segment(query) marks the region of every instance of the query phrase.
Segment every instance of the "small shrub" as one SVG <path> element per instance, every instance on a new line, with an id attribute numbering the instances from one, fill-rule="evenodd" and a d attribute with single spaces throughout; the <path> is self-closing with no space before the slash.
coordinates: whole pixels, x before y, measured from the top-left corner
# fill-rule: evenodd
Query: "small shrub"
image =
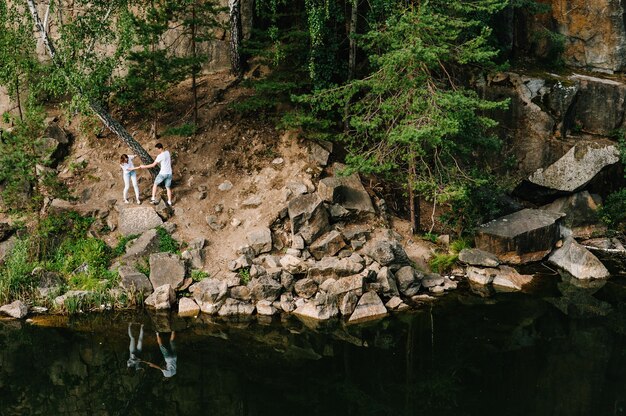
<path id="1" fill-rule="evenodd" d="M 197 282 L 209 277 L 210 276 L 209 273 L 206 272 L 201 270 L 192 270 L 191 275 L 192 280 L 195 282 Z"/>
<path id="2" fill-rule="evenodd" d="M 5 264 L 0 269 L 0 304 L 7 303 L 15 299 L 21 299 L 30 297 L 33 287 L 33 278 L 31 273 L 35 265 L 30 262 L 29 244 L 28 240 L 18 240 L 5 262 Z"/>
<path id="3" fill-rule="evenodd" d="M 240 278 L 242 284 L 245 285 L 249 283 L 250 281 L 250 268 L 248 267 L 244 267 L 246 268 L 243 268 L 238 271 L 238 275 Z"/>
<path id="4" fill-rule="evenodd" d="M 452 268 L 456 262 L 458 258 L 458 254 L 436 254 L 430 261 L 430 266 L 433 271 L 437 273 L 444 273 Z"/>
<path id="5" fill-rule="evenodd" d="M 626 222 L 626 188 L 624 188 L 607 196 L 603 204 L 599 210 L 599 218 L 611 229 L 618 230 L 623 227 Z"/>
<path id="6" fill-rule="evenodd" d="M 147 276 L 151 275 L 150 274 L 150 267 L 148 261 L 144 259 L 144 260 L 135 264 L 135 268 L 141 273 Z"/>
<path id="7" fill-rule="evenodd" d="M 192 136 L 196 133 L 197 129 L 196 125 L 192 123 L 186 123 L 179 126 L 167 127 L 163 133 L 163 136 Z"/>
<path id="8" fill-rule="evenodd" d="M 428 232 L 429 233 L 425 233 L 422 237 L 425 241 L 426 240 L 436 244 L 438 236 L 437 234 Z"/>
<path id="9" fill-rule="evenodd" d="M 122 236 L 119 240 L 115 248 L 113 249 L 112 253 L 113 257 L 118 257 L 124 254 L 125 254 L 127 245 L 130 241 L 139 237 L 139 234 L 133 234 L 126 236 Z"/>
<path id="10" fill-rule="evenodd" d="M 457 254 L 464 249 L 469 248 L 471 248 L 472 244 L 470 240 L 465 238 L 459 238 L 451 243 L 450 246 L 450 251 L 455 254 Z"/>
<path id="11" fill-rule="evenodd" d="M 179 243 L 174 239 L 171 236 L 163 227 L 159 227 L 156 229 L 159 240 L 159 248 L 161 252 L 178 253 L 180 248 Z"/>

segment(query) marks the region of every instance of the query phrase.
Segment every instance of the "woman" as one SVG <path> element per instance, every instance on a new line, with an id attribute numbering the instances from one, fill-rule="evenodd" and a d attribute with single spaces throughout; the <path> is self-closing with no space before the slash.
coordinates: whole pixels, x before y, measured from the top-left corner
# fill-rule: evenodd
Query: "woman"
<path id="1" fill-rule="evenodd" d="M 130 155 L 122 154 L 120 158 L 120 165 L 123 171 L 124 187 L 123 195 L 124 203 L 128 204 L 129 202 L 127 198 L 131 179 L 136 197 L 136 203 L 141 204 L 139 195 L 139 191 L 137 181 L 137 177 L 132 159 L 135 158 L 135 155 Z"/>

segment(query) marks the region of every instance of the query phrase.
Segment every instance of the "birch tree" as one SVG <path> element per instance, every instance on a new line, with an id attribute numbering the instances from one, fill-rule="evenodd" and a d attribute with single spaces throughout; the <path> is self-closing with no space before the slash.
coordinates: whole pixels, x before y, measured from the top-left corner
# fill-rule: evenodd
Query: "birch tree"
<path id="1" fill-rule="evenodd" d="M 61 8 L 57 9 L 56 15 L 65 17 L 65 21 L 58 21 L 56 26 L 59 31 L 58 41 L 60 48 L 56 48 L 55 41 L 51 36 L 48 29 L 55 5 L 52 0 L 47 3 L 44 21 L 40 18 L 36 0 L 25 0 L 36 31 L 56 71 L 51 79 L 49 88 L 60 95 L 64 92 L 71 94 L 73 107 L 89 110 L 99 118 L 106 127 L 139 156 L 144 164 L 149 164 L 154 161 L 147 152 L 105 108 L 99 100 L 105 95 L 111 75 L 118 66 L 124 53 L 131 45 L 124 36 L 119 36 L 114 21 L 123 22 L 123 13 L 127 5 L 124 0 L 77 0 L 74 4 L 75 15 L 71 16 L 63 16 Z M 116 47 L 114 52 L 107 56 L 104 51 L 105 42 L 111 42 Z M 113 19 L 114 11 L 122 11 L 121 19 Z"/>
<path id="2" fill-rule="evenodd" d="M 228 4 L 229 8 L 230 38 L 230 53 L 231 69 L 234 75 L 238 77 L 241 77 L 243 73 L 242 54 L 242 32 L 241 9 L 241 0 L 229 0 Z"/>

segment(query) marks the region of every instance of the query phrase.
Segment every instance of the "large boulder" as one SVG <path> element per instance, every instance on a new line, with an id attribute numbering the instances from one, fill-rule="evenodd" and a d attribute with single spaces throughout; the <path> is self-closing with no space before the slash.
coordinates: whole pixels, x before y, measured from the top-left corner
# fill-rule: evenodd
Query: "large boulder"
<path id="1" fill-rule="evenodd" d="M 417 294 L 421 286 L 421 280 L 424 276 L 422 274 L 417 272 L 412 266 L 404 266 L 398 270 L 395 274 L 399 291 L 399 292 L 408 297 L 413 296 Z"/>
<path id="2" fill-rule="evenodd" d="M 131 266 L 121 266 L 118 270 L 120 281 L 119 285 L 128 292 L 133 292 L 140 293 L 147 295 L 153 292 L 153 287 L 148 277 L 141 273 Z"/>
<path id="3" fill-rule="evenodd" d="M 466 271 L 467 279 L 473 284 L 481 286 L 486 286 L 491 284 L 499 291 L 522 291 L 526 285 L 530 283 L 533 279 L 533 275 L 523 275 L 519 273 L 512 267 L 502 265 L 495 268 L 484 268 L 469 266 Z"/>
<path id="4" fill-rule="evenodd" d="M 134 259 L 147 257 L 151 254 L 160 252 L 160 241 L 156 229 L 151 229 L 143 233 L 128 246 L 127 246 L 125 254 L 123 256 L 124 259 Z"/>
<path id="5" fill-rule="evenodd" d="M 363 270 L 364 266 L 360 263 L 354 261 L 349 258 L 344 258 L 340 259 L 336 257 L 325 257 L 309 266 L 308 270 L 307 277 L 312 278 L 317 284 L 321 284 L 327 279 L 332 278 L 337 279 L 341 277 L 353 275 L 359 273 Z"/>
<path id="6" fill-rule="evenodd" d="M 190 298 L 184 297 L 180 299 L 178 306 L 178 315 L 181 317 L 197 317 L 200 312 L 200 308 L 196 302 Z"/>
<path id="7" fill-rule="evenodd" d="M 342 234 L 335 230 L 323 235 L 317 239 L 314 243 L 310 245 L 309 250 L 310 252 L 316 260 L 320 260 L 326 256 L 333 256 L 342 249 L 346 245 L 343 239 Z"/>
<path id="8" fill-rule="evenodd" d="M 507 263 L 518 264 L 541 260 L 549 253 L 560 236 L 559 223 L 564 214 L 534 209 L 525 209 L 515 213 L 499 218 L 479 227 L 475 239 L 476 247 L 480 249 L 497 255 L 500 260 Z"/>
<path id="9" fill-rule="evenodd" d="M 25 317 L 28 313 L 28 308 L 26 304 L 20 300 L 17 300 L 9 304 L 0 307 L 0 312 L 9 316 L 16 319 L 21 319 Z"/>
<path id="10" fill-rule="evenodd" d="M 337 204 L 348 210 L 352 211 L 358 214 L 363 213 L 375 213 L 370 197 L 365 190 L 357 174 L 344 177 L 328 177 L 321 180 L 318 186 L 318 192 L 321 198 L 330 204 Z"/>
<path id="11" fill-rule="evenodd" d="M 603 279 L 608 278 L 610 274 L 604 265 L 591 252 L 581 245 L 576 242 L 573 237 L 568 237 L 565 241 L 562 247 L 555 251 L 549 258 L 550 262 L 565 270 L 578 279 Z"/>
<path id="12" fill-rule="evenodd" d="M 118 221 L 118 230 L 124 235 L 141 234 L 148 230 L 155 228 L 162 225 L 163 221 L 152 207 L 127 207 L 120 210 Z"/>
<path id="13" fill-rule="evenodd" d="M 280 263 L 283 269 L 293 275 L 306 273 L 308 269 L 308 265 L 301 259 L 289 254 L 287 254 L 280 259 Z"/>
<path id="14" fill-rule="evenodd" d="M 268 300 L 272 302 L 278 298 L 282 290 L 282 285 L 277 281 L 273 279 L 268 276 L 262 276 L 258 278 L 252 279 L 248 285 L 252 297 L 255 301 Z"/>
<path id="15" fill-rule="evenodd" d="M 43 136 L 37 145 L 37 151 L 39 155 L 52 160 L 55 165 L 68 155 L 70 147 L 70 138 L 63 128 L 62 128 L 55 122 L 51 122 L 45 129 Z"/>
<path id="16" fill-rule="evenodd" d="M 458 260 L 464 263 L 475 266 L 493 267 L 497 267 L 499 265 L 499 261 L 496 255 L 487 252 L 479 249 L 463 249 L 459 254 Z"/>
<path id="17" fill-rule="evenodd" d="M 253 314 L 255 310 L 255 305 L 237 300 L 228 298 L 218 312 L 219 316 L 227 317 L 238 316 L 249 316 Z"/>
<path id="18" fill-rule="evenodd" d="M 361 296 L 364 290 L 365 278 L 362 274 L 358 274 L 352 276 L 341 278 L 335 281 L 330 287 L 327 293 L 333 297 L 338 298 L 347 293 L 352 292 L 356 294 L 357 296 Z"/>
<path id="19" fill-rule="evenodd" d="M 367 242 L 363 249 L 363 253 L 370 257 L 383 266 L 387 266 L 391 264 L 402 264 L 409 265 L 410 261 L 404 249 L 400 243 L 394 239 L 389 239 L 381 237 L 377 237 Z"/>
<path id="20" fill-rule="evenodd" d="M 291 230 L 294 235 L 299 234 L 307 244 L 311 243 L 328 229 L 329 225 L 328 213 L 323 204 L 322 200 L 316 193 L 301 195 L 291 200 L 288 205 L 288 214 L 291 221 Z"/>
<path id="21" fill-rule="evenodd" d="M 575 74 L 568 78 L 579 85 L 579 89 L 570 111 L 572 119 L 576 123 L 576 128 L 582 132 L 600 136 L 612 136 L 617 129 L 622 127 L 623 119 L 626 108 L 626 85 L 618 79 L 609 79 Z M 612 111 L 605 111 L 608 107 Z"/>
<path id="22" fill-rule="evenodd" d="M 619 151 L 617 145 L 610 142 L 593 141 L 589 142 L 580 142 L 574 146 L 555 162 L 546 168 L 540 168 L 528 177 L 528 181 L 536 185 L 559 192 L 574 192 L 582 188 L 592 180 L 602 169 L 619 161 Z"/>
<path id="23" fill-rule="evenodd" d="M 602 202 L 601 198 L 597 195 L 593 195 L 586 191 L 565 197 L 559 198 L 551 203 L 540 208 L 548 211 L 558 213 L 565 213 L 566 217 L 562 221 L 562 225 L 571 230 L 572 234 L 575 238 L 589 238 L 594 235 L 602 234 L 607 228 L 599 224 L 599 219 L 597 211 Z"/>
<path id="24" fill-rule="evenodd" d="M 294 286 L 294 290 L 297 295 L 302 298 L 307 299 L 313 297 L 318 290 L 318 286 L 313 279 L 308 278 L 304 278 L 297 281 Z"/>
<path id="25" fill-rule="evenodd" d="M 0 265 L 2 265 L 10 255 L 18 241 L 18 238 L 15 236 L 11 236 L 10 238 L 5 241 L 0 242 Z"/>
<path id="26" fill-rule="evenodd" d="M 270 229 L 266 227 L 261 227 L 252 230 L 248 233 L 246 237 L 248 244 L 254 252 L 256 256 L 257 255 L 270 252 L 272 249 L 272 237 Z"/>
<path id="27" fill-rule="evenodd" d="M 356 323 L 381 318 L 387 315 L 387 310 L 379 296 L 374 291 L 370 291 L 362 295 L 354 311 L 347 322 L 352 323 Z"/>
<path id="28" fill-rule="evenodd" d="M 305 319 L 320 320 L 326 320 L 337 317 L 339 313 L 335 298 L 326 294 L 318 293 L 315 299 L 304 303 L 293 311 L 293 314 Z"/>
<path id="29" fill-rule="evenodd" d="M 202 303 L 217 304 L 225 298 L 228 290 L 228 286 L 226 280 L 221 280 L 209 278 L 206 278 L 201 280 L 201 281 L 190 286 L 189 290 L 195 300 L 196 300 L 202 309 Z"/>
<path id="30" fill-rule="evenodd" d="M 171 253 L 156 253 L 150 255 L 149 263 L 150 265 L 150 280 L 154 288 L 167 284 L 169 284 L 176 290 L 182 287 L 185 278 L 186 270 L 185 263 L 178 255 Z"/>
<path id="31" fill-rule="evenodd" d="M 170 309 L 172 305 L 176 300 L 176 296 L 174 290 L 171 285 L 165 283 L 164 285 L 157 287 L 153 293 L 146 298 L 145 304 L 154 308 L 158 310 L 163 309 Z"/>

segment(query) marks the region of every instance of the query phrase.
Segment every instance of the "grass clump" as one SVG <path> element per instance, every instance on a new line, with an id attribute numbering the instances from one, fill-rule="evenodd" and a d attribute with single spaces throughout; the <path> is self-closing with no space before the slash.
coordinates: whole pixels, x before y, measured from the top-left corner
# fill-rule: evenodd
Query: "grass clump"
<path id="1" fill-rule="evenodd" d="M 180 254 L 179 252 L 180 248 L 180 244 L 173 238 L 171 236 L 163 227 L 159 227 L 156 229 L 159 241 L 159 246 L 160 252 L 167 252 Z"/>
<path id="2" fill-rule="evenodd" d="M 34 280 L 31 273 L 35 266 L 29 259 L 30 252 L 29 241 L 26 239 L 19 239 L 16 243 L 0 271 L 0 304 L 4 304 L 16 299 L 21 299 L 28 298 L 33 290 Z"/>
<path id="3" fill-rule="evenodd" d="M 244 267 L 246 268 L 243 268 L 238 271 L 238 275 L 240 279 L 242 285 L 247 285 L 250 281 L 251 277 L 250 276 L 250 268 L 248 267 Z"/>
<path id="4" fill-rule="evenodd" d="M 126 247 L 129 242 L 139 237 L 139 234 L 130 234 L 132 235 L 123 236 L 120 238 L 115 248 L 114 247 L 112 253 L 113 257 L 118 257 L 126 253 Z"/>
<path id="5" fill-rule="evenodd" d="M 195 135 L 197 131 L 197 126 L 192 123 L 185 123 L 179 126 L 175 126 L 167 127 L 163 133 L 163 136 L 185 136 L 187 137 Z"/>
<path id="6" fill-rule="evenodd" d="M 192 280 L 195 282 L 197 282 L 209 277 L 210 276 L 209 273 L 206 272 L 201 270 L 192 270 L 191 275 Z"/>

